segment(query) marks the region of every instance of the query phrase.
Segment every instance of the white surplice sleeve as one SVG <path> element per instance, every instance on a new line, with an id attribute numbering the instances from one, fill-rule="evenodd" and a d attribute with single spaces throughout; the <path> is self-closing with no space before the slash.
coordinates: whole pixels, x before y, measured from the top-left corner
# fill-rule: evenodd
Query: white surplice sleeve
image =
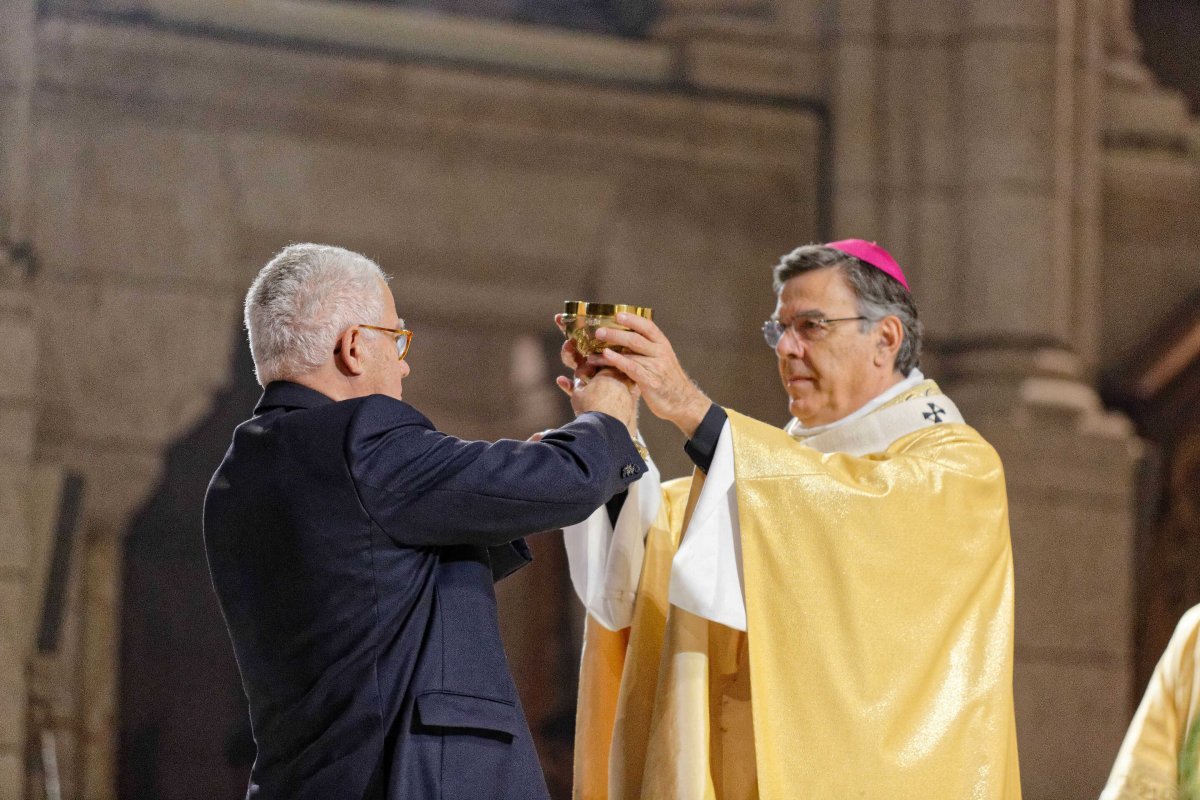
<path id="1" fill-rule="evenodd" d="M 630 487 L 614 528 L 605 506 L 601 506 L 585 521 L 566 527 L 563 532 L 572 583 L 577 594 L 591 616 L 606 628 L 615 631 L 631 626 L 634 603 L 644 557 L 646 534 L 656 518 L 662 501 L 660 474 L 652 460 L 646 458 L 648 470 Z"/>
<path id="2" fill-rule="evenodd" d="M 725 421 L 704 483 L 672 564 L 669 594 L 670 603 L 691 613 L 737 630 L 746 631 L 746 616 L 740 532 L 734 474 L 733 442 L 730 424 Z"/>

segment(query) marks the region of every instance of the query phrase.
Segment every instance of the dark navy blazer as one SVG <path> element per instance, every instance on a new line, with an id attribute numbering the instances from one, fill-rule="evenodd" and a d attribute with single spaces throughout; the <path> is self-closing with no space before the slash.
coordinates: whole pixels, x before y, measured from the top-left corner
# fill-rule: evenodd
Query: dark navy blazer
<path id="1" fill-rule="evenodd" d="M 608 414 L 587 413 L 535 443 L 465 441 L 443 434 L 409 404 L 379 395 L 339 402 L 298 384 L 278 382 L 268 385 L 252 419 L 240 425 L 208 489 L 204 510 L 204 537 L 213 582 L 233 641 L 258 750 L 247 797 L 269 800 L 547 798 L 546 785 L 501 644 L 492 582 L 530 560 L 521 535 L 579 522 L 645 471 L 625 426 Z"/>

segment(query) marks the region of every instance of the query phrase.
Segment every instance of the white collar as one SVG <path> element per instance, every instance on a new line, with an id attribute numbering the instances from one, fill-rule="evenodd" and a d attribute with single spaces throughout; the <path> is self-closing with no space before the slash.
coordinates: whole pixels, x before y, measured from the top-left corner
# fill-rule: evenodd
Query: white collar
<path id="1" fill-rule="evenodd" d="M 865 416 L 891 400 L 918 385 L 926 379 L 920 369 L 914 368 L 904 380 L 890 387 L 847 416 L 827 424 L 808 428 L 804 427 L 797 418 L 793 418 L 785 427 L 786 432 L 798 439 L 806 438 L 831 431 Z"/>

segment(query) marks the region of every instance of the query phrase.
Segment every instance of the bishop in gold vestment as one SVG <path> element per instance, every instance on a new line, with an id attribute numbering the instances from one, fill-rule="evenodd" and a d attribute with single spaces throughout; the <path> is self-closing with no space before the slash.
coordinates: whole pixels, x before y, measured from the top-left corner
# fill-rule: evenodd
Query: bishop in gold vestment
<path id="1" fill-rule="evenodd" d="M 920 330 L 900 269 L 881 247 L 853 240 L 795 250 L 775 269 L 779 305 L 763 332 L 776 351 L 794 419 L 785 431 L 713 405 L 682 374 L 668 341 L 651 322 L 629 321 L 630 332 L 605 332 L 627 352 L 591 357 L 592 364 L 619 368 L 638 384 L 652 412 L 677 424 L 692 441 L 714 434 L 718 443 L 700 457 L 694 477 L 653 487 L 654 474 L 636 484 L 613 526 L 600 517 L 567 534 L 574 581 L 589 609 L 580 684 L 575 763 L 577 799 L 727 800 L 758 798 L 1016 799 L 1020 794 L 1012 700 L 1013 576 L 1003 469 L 994 449 L 961 418 L 952 401 L 916 369 Z"/>

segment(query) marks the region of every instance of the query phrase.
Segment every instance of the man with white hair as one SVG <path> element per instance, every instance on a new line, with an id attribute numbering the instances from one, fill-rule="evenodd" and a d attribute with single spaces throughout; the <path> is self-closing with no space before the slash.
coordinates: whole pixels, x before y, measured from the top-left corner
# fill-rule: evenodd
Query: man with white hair
<path id="1" fill-rule="evenodd" d="M 867 798 L 898 800 L 1017 800 L 1020 796 L 1012 697 L 1013 575 L 1003 471 L 997 453 L 964 421 L 951 400 L 919 372 L 921 326 L 901 268 L 884 248 L 860 239 L 801 247 L 784 257 L 774 270 L 775 309 L 762 332 L 776 359 L 792 420 L 783 430 L 714 405 L 687 377 L 666 337 L 652 322 L 627 314 L 597 336 L 616 346 L 582 364 L 569 344 L 563 358 L 584 377 L 597 366 L 619 369 L 636 382 L 651 412 L 679 427 L 696 468 L 693 477 L 655 489 L 656 471 L 631 488 L 613 526 L 605 508 L 566 536 L 574 582 L 589 611 L 582 671 L 576 749 L 576 797 L 588 800 L 772 800 Z"/>
<path id="2" fill-rule="evenodd" d="M 533 441 L 464 441 L 442 433 L 401 397 L 413 333 L 405 327 L 380 268 L 364 256 L 336 247 L 299 243 L 283 249 L 261 270 L 246 296 L 245 319 L 257 375 L 265 390 L 252 418 L 240 425 L 204 499 L 204 536 L 211 574 L 236 653 L 258 751 L 246 797 L 276 800 L 439 798 L 548 798 L 547 789 L 500 642 L 493 583 L 530 560 L 521 535 L 579 522 L 645 471 L 630 433 L 635 405 L 628 383 L 612 371 L 601 373 L 574 393 L 576 420 Z"/>

